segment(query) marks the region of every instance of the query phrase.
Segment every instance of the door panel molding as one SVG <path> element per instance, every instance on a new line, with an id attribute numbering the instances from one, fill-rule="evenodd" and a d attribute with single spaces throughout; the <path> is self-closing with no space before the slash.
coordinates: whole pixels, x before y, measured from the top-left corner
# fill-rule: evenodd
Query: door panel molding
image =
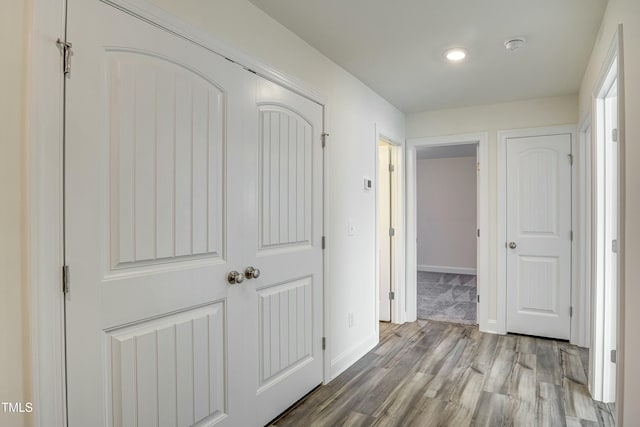
<path id="1" fill-rule="evenodd" d="M 165 420 L 177 420 L 179 424 L 193 424 L 197 422 L 207 422 L 213 424 L 219 419 L 227 415 L 228 401 L 226 370 L 226 342 L 225 301 L 220 301 L 206 306 L 188 310 L 132 325 L 106 331 L 104 339 L 106 373 L 110 390 L 108 410 L 110 425 L 135 425 L 137 416 L 140 425 L 157 424 Z M 177 400 L 176 394 L 191 394 L 194 405 L 176 404 Z M 177 387 L 181 379 L 183 386 Z"/>
<path id="2" fill-rule="evenodd" d="M 497 259 L 497 291 L 495 332 L 502 334 L 507 334 L 507 280 L 506 276 L 507 266 L 507 254 L 505 247 L 507 240 L 507 140 L 511 139 L 541 136 L 566 135 L 571 135 L 571 148 L 573 152 L 577 138 L 577 129 L 575 125 L 561 125 L 557 126 L 504 130 L 498 131 L 497 197 L 498 201 L 497 210 L 497 239 L 496 243 Z M 575 174 L 575 164 L 571 173 L 572 207 L 576 205 L 574 201 L 577 196 Z M 574 262 L 571 268 L 571 287 L 573 292 L 576 267 Z M 575 219 L 576 212 L 572 212 L 571 222 L 575 233 L 577 225 Z M 572 255 L 576 250 L 576 238 L 571 243 Z M 574 307 L 574 317 L 580 308 Z M 572 336 L 575 331 L 571 327 Z"/>

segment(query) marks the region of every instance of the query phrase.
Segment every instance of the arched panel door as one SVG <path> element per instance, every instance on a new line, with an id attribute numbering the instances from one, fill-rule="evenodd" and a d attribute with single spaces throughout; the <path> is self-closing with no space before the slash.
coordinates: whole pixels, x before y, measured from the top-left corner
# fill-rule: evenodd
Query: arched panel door
<path id="1" fill-rule="evenodd" d="M 509 332 L 564 339 L 570 339 L 571 270 L 571 134 L 518 138 L 511 138 L 507 140 L 507 309 L 507 328 Z"/>

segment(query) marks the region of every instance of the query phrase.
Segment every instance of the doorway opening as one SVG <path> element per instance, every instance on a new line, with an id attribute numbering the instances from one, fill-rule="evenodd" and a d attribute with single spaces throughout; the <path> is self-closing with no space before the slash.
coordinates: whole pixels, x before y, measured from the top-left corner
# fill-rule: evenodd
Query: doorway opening
<path id="1" fill-rule="evenodd" d="M 431 147 L 422 147 L 417 150 L 416 175 L 417 216 L 417 318 L 421 319 L 473 325 L 477 324 L 477 197 L 477 143 Z"/>
<path id="2" fill-rule="evenodd" d="M 619 187 L 620 181 L 619 154 L 618 61 L 615 51 L 594 96 L 594 121 L 595 125 L 593 142 L 594 160 L 593 166 L 595 193 L 593 234 L 594 250 L 592 254 L 593 266 L 593 330 L 592 352 L 593 374 L 592 391 L 594 399 L 612 405 L 611 412 L 616 413 L 612 406 L 616 400 L 617 351 L 619 280 L 619 256 L 618 251 L 619 221 Z"/>
<path id="3" fill-rule="evenodd" d="M 482 332 L 496 332 L 496 322 L 488 311 L 491 294 L 488 278 L 489 251 L 488 240 L 489 219 L 488 137 L 487 133 L 467 134 L 416 138 L 407 140 L 407 247 L 406 279 L 407 322 L 422 318 L 459 323 L 478 325 Z"/>

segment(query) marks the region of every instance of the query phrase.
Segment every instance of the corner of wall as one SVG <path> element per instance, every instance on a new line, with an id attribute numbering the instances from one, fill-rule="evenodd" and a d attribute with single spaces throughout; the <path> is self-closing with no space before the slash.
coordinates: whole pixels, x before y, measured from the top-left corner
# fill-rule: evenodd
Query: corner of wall
<path id="1" fill-rule="evenodd" d="M 330 373 L 329 380 L 333 380 L 370 351 L 378 344 L 379 340 L 378 333 L 374 330 L 370 335 L 360 342 L 347 349 L 331 360 Z"/>

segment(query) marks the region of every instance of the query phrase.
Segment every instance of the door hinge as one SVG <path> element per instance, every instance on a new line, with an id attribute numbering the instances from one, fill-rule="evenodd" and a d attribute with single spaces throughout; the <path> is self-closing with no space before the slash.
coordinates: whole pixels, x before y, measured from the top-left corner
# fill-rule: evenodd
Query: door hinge
<path id="1" fill-rule="evenodd" d="M 326 350 L 326 337 L 322 337 L 322 350 Z"/>
<path id="2" fill-rule="evenodd" d="M 67 265 L 63 265 L 62 268 L 62 288 L 63 294 L 65 294 L 69 293 L 70 289 L 69 283 L 70 277 L 69 266 Z"/>
<path id="3" fill-rule="evenodd" d="M 477 170 L 479 173 L 480 169 L 480 163 L 478 162 L 476 166 L 477 166 Z"/>
<path id="4" fill-rule="evenodd" d="M 612 251 L 613 253 L 617 253 L 618 251 L 618 240 L 616 239 L 614 240 L 612 240 Z"/>
<path id="5" fill-rule="evenodd" d="M 573 315 L 573 308 L 571 305 L 569 311 L 570 317 L 574 316 Z"/>
<path id="6" fill-rule="evenodd" d="M 570 232 L 570 240 L 573 241 L 574 239 L 574 233 L 572 229 Z"/>
<path id="7" fill-rule="evenodd" d="M 394 300 L 395 298 L 395 292 L 391 291 L 389 293 L 389 300 Z"/>
<path id="8" fill-rule="evenodd" d="M 569 161 L 570 165 L 573 165 L 573 161 L 574 157 L 573 154 L 569 153 L 571 154 L 568 154 Z"/>
<path id="9" fill-rule="evenodd" d="M 321 247 L 323 251 L 326 247 L 326 237 L 324 236 L 322 236 L 321 241 Z"/>
<path id="10" fill-rule="evenodd" d="M 63 73 L 66 77 L 66 75 L 70 74 L 71 68 L 71 59 L 70 61 L 71 54 L 72 42 L 66 42 L 59 39 L 56 41 L 57 46 L 61 49 L 61 53 L 63 57 Z"/>
<path id="11" fill-rule="evenodd" d="M 477 303 L 481 302 L 480 301 L 480 296 L 478 293 L 477 298 Z"/>
<path id="12" fill-rule="evenodd" d="M 395 166 L 393 164 L 389 164 L 389 172 L 392 173 L 395 171 Z"/>
<path id="13" fill-rule="evenodd" d="M 394 228 L 390 228 L 389 231 L 389 236 L 391 237 L 395 236 L 395 230 Z"/>
<path id="14" fill-rule="evenodd" d="M 614 129 L 612 129 L 612 140 L 613 142 L 617 142 L 618 140 L 618 129 L 616 128 Z"/>
<path id="15" fill-rule="evenodd" d="M 480 237 L 480 229 L 477 229 L 477 237 Z"/>
<path id="16" fill-rule="evenodd" d="M 610 353 L 610 357 L 611 363 L 617 363 L 617 351 L 614 349 L 612 349 Z"/>
<path id="17" fill-rule="evenodd" d="M 326 140 L 329 135 L 329 133 L 323 133 L 321 134 L 322 148 L 325 148 L 326 144 Z"/>

